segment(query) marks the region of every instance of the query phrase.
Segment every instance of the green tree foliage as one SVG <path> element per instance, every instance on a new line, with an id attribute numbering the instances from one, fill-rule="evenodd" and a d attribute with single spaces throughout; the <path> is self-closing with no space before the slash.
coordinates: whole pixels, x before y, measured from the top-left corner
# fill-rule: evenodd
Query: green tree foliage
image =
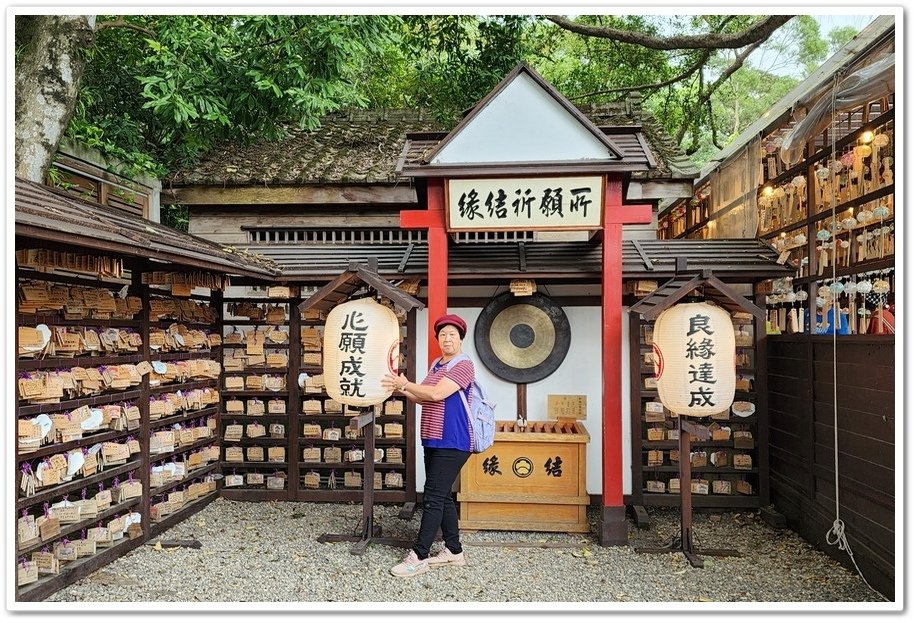
<path id="1" fill-rule="evenodd" d="M 731 15 L 643 16 L 580 16 L 574 21 L 594 32 L 623 31 L 663 43 L 656 47 L 622 42 L 613 36 L 584 35 L 547 23 L 538 24 L 535 66 L 566 95 L 576 102 L 611 102 L 623 99 L 630 91 L 639 93 L 644 104 L 699 165 L 703 164 L 794 87 L 798 82 L 826 60 L 827 54 L 849 39 L 848 33 L 837 33 L 843 42 L 828 42 L 821 37 L 817 21 L 810 16 L 797 16 L 773 33 L 742 47 L 721 49 L 711 43 L 691 49 L 676 46 L 671 37 L 695 35 L 701 37 L 727 36 L 751 30 L 765 18 L 751 15 Z M 747 62 L 753 55 L 767 62 Z"/>
<path id="2" fill-rule="evenodd" d="M 830 54 L 837 52 L 840 48 L 851 40 L 858 34 L 858 30 L 856 28 L 849 26 L 844 27 L 838 27 L 833 29 L 828 33 L 829 47 Z"/>
<path id="3" fill-rule="evenodd" d="M 132 169 L 160 176 L 192 162 L 216 142 L 279 138 L 290 124 L 313 129 L 323 114 L 345 106 L 426 108 L 448 125 L 490 91 L 519 61 L 526 60 L 575 103 L 618 101 L 635 90 L 668 131 L 699 162 L 725 144 L 793 87 L 801 75 L 787 76 L 777 67 L 753 67 L 744 61 L 753 52 L 802 64 L 807 74 L 856 31 L 850 28 L 821 39 L 816 20 L 798 16 L 770 35 L 739 48 L 713 45 L 685 48 L 646 45 L 572 32 L 543 17 L 518 15 L 331 16 L 229 16 L 163 15 L 100 18 L 69 136 L 129 164 Z M 752 29 L 762 18 L 754 15 L 597 15 L 576 17 L 578 24 L 613 29 L 665 41 L 674 35 L 727 36 Z"/>
<path id="4" fill-rule="evenodd" d="M 398 45 L 390 47 L 386 52 L 380 66 L 367 77 L 366 85 L 370 102 L 379 107 L 416 107 L 428 109 L 443 123 L 450 124 L 457 121 L 463 111 L 474 105 L 491 90 L 512 68 L 529 55 L 528 34 L 536 25 L 534 18 L 522 16 L 426 15 L 422 16 L 405 16 L 398 38 Z"/>
<path id="5" fill-rule="evenodd" d="M 69 135 L 129 164 L 133 169 L 159 175 L 176 166 L 189 162 L 220 139 L 243 142 L 256 138 L 278 138 L 287 123 L 314 128 L 323 114 L 344 106 L 364 106 L 368 101 L 360 83 L 365 69 L 393 43 L 401 19 L 394 16 L 232 16 L 162 15 L 110 20 L 100 16 L 98 30 Z"/>

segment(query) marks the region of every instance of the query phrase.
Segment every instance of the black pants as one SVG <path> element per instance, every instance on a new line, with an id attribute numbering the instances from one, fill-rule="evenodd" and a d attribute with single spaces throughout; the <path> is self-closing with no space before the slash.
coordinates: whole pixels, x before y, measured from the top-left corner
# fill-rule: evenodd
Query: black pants
<path id="1" fill-rule="evenodd" d="M 423 494 L 423 512 L 419 531 L 413 547 L 419 559 L 426 559 L 429 555 L 429 551 L 437 532 L 440 528 L 446 545 L 450 551 L 456 554 L 462 551 L 459 535 L 458 514 L 452 495 L 452 486 L 462 467 L 470 456 L 469 452 L 454 449 L 424 447 L 424 461 L 426 476 Z"/>

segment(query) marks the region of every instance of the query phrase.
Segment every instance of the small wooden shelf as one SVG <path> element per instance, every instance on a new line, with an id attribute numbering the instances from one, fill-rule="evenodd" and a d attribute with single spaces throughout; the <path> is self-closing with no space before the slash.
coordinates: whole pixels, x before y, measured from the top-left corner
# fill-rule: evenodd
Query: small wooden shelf
<path id="1" fill-rule="evenodd" d="M 702 467 L 691 467 L 691 474 L 700 474 L 704 473 L 715 474 L 758 474 L 758 468 L 744 469 L 724 468 L 706 466 Z M 655 472 L 662 473 L 679 473 L 680 467 L 676 465 L 664 465 L 655 467 L 642 466 L 642 471 L 646 473 L 651 473 Z"/>
<path id="2" fill-rule="evenodd" d="M 361 471 L 364 465 L 364 461 L 354 462 L 342 462 L 338 463 L 316 462 L 309 462 L 299 461 L 298 465 L 300 469 L 351 469 Z M 387 463 L 383 462 L 374 463 L 376 472 L 381 472 L 388 471 L 389 467 L 392 470 L 402 470 L 407 466 L 403 463 Z"/>
<path id="3" fill-rule="evenodd" d="M 255 446 L 262 445 L 274 447 L 278 446 L 284 446 L 289 443 L 287 437 L 272 437 L 266 436 L 264 437 L 255 437 L 257 438 L 244 437 L 240 440 L 228 440 L 224 438 L 220 439 L 221 445 L 226 446 L 238 445 L 239 446 Z"/>
<path id="4" fill-rule="evenodd" d="M 155 454 L 150 454 L 150 462 L 155 463 L 174 456 L 191 452 L 200 448 L 216 444 L 220 441 L 215 435 L 207 438 L 198 440 L 194 443 L 183 447 L 177 447 L 173 450 Z"/>
<path id="5" fill-rule="evenodd" d="M 252 461 L 232 462 L 221 460 L 219 465 L 224 468 L 240 467 L 251 467 L 275 469 L 278 471 L 285 471 L 285 468 L 290 464 L 286 460 L 281 462 L 259 461 Z"/>
<path id="6" fill-rule="evenodd" d="M 242 418 L 246 420 L 258 420 L 266 418 L 270 418 L 274 419 L 281 418 L 285 420 L 289 417 L 286 412 L 282 413 L 265 413 L 261 415 L 254 415 L 220 412 L 220 417 L 224 423 L 230 420 L 238 418 Z"/>
<path id="7" fill-rule="evenodd" d="M 208 493 L 203 497 L 198 499 L 179 510 L 169 515 L 158 522 L 153 522 L 150 527 L 151 537 L 159 536 L 165 531 L 196 513 L 219 496 L 219 490 Z"/>
<path id="8" fill-rule="evenodd" d="M 82 558 L 62 565 L 60 573 L 56 575 L 40 576 L 38 581 L 18 588 L 16 594 L 16 601 L 42 601 L 64 587 L 88 575 L 99 568 L 122 556 L 142 543 L 144 538 L 130 539 L 125 537 L 110 547 L 100 548 L 94 556 Z"/>
<path id="9" fill-rule="evenodd" d="M 43 413 L 66 411 L 71 411 L 83 405 L 92 406 L 122 402 L 132 402 L 141 396 L 141 390 L 136 389 L 128 391 L 102 393 L 76 399 L 72 399 L 53 403 L 32 404 L 26 403 L 17 407 L 17 416 L 37 415 Z"/>
<path id="10" fill-rule="evenodd" d="M 219 348 L 218 346 L 206 350 L 188 351 L 175 351 L 155 353 L 151 353 L 150 360 L 173 361 L 197 359 L 209 359 L 217 354 L 212 351 Z"/>
<path id="11" fill-rule="evenodd" d="M 20 462 L 29 461 L 60 453 L 65 453 L 76 448 L 102 443 L 133 435 L 136 431 L 130 431 L 126 430 L 120 431 L 104 430 L 86 435 L 80 439 L 75 440 L 63 443 L 54 443 L 41 447 L 33 452 L 24 452 L 17 450 L 17 457 Z"/>
<path id="12" fill-rule="evenodd" d="M 70 493 L 96 484 L 135 470 L 141 467 L 141 460 L 138 459 L 119 466 L 113 467 L 84 478 L 77 479 L 36 492 L 33 496 L 25 498 L 21 497 L 17 499 L 16 506 L 17 511 L 44 503 L 56 498 L 63 497 Z"/>
<path id="13" fill-rule="evenodd" d="M 218 468 L 219 462 L 212 462 L 202 467 L 188 473 L 179 480 L 173 481 L 156 488 L 151 488 L 150 493 L 150 498 L 169 491 L 187 482 L 204 476 Z"/>
<path id="14" fill-rule="evenodd" d="M 142 322 L 137 319 L 95 319 L 91 318 L 79 319 L 65 319 L 53 314 L 27 314 L 19 312 L 20 319 L 18 324 L 27 326 L 40 324 L 64 326 L 78 326 L 90 328 L 139 328 Z"/>
<path id="15" fill-rule="evenodd" d="M 265 397 L 288 398 L 288 390 L 286 388 L 277 391 L 265 390 L 236 390 L 220 389 L 221 396 L 224 398 L 239 397 Z"/>
<path id="16" fill-rule="evenodd" d="M 62 525 L 60 534 L 50 538 L 17 550 L 16 554 L 17 558 L 28 554 L 54 542 L 62 539 L 69 535 L 94 525 L 106 519 L 138 505 L 142 500 L 139 496 L 118 504 L 114 504 L 99 512 L 95 517 L 85 519 L 75 523 Z"/>
<path id="17" fill-rule="evenodd" d="M 217 408 L 215 405 L 200 410 L 189 412 L 184 412 L 170 416 L 164 417 L 157 419 L 151 419 L 149 423 L 151 428 L 160 428 L 164 426 L 169 426 L 176 423 L 181 423 L 190 420 L 208 417 L 217 413 Z"/>
<path id="18" fill-rule="evenodd" d="M 19 358 L 16 365 L 19 370 L 38 370 L 48 368 L 96 367 L 108 365 L 115 365 L 137 363 L 144 360 L 142 354 L 134 354 L 93 357 L 82 355 L 70 358 L 66 357 L 60 357 L 43 359 Z"/>
<path id="19" fill-rule="evenodd" d="M 179 383 L 162 384 L 150 387 L 150 392 L 154 394 L 157 393 L 173 393 L 177 391 L 190 391 L 196 389 L 210 388 L 219 390 L 217 383 L 217 379 L 206 379 L 202 380 L 196 380 Z"/>

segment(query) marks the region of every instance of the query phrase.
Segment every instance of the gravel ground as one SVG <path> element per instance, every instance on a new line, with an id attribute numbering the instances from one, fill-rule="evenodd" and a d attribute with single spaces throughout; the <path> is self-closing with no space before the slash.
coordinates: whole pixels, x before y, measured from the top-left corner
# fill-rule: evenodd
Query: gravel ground
<path id="1" fill-rule="evenodd" d="M 599 547 L 595 540 L 596 513 L 590 509 L 593 532 L 585 535 L 483 531 L 462 535 L 468 566 L 439 568 L 413 578 L 395 579 L 387 570 L 405 554 L 403 550 L 372 543 L 363 557 L 349 553 L 350 543 L 318 543 L 320 534 L 348 534 L 360 523 L 362 505 L 276 502 L 245 503 L 217 499 L 202 511 L 162 535 L 161 540 L 198 539 L 203 547 L 155 549 L 153 540 L 48 598 L 49 602 L 875 602 L 886 601 L 855 574 L 811 547 L 792 531 L 769 528 L 755 512 L 694 515 L 695 546 L 737 548 L 743 558 L 707 558 L 706 568 L 692 569 L 682 554 L 636 554 L 633 547 L 661 545 L 678 532 L 679 518 L 676 509 L 650 509 L 652 527 L 639 531 L 630 519 L 630 547 Z M 419 510 L 410 521 L 398 519 L 399 506 L 376 506 L 375 517 L 385 536 L 411 539 L 419 526 Z M 571 547 L 508 547 L 473 545 L 488 542 L 567 544 Z"/>

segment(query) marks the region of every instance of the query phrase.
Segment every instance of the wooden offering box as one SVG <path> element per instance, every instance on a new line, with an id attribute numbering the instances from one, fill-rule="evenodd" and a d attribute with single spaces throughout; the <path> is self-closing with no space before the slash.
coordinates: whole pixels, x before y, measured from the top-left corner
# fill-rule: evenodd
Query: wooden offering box
<path id="1" fill-rule="evenodd" d="M 479 529 L 586 533 L 590 530 L 586 514 L 589 499 L 586 489 L 586 445 L 590 438 L 582 423 L 571 421 L 530 421 L 525 429 L 518 427 L 515 422 L 497 421 L 494 445 L 485 452 L 473 454 L 460 473 L 460 488 L 458 493 L 460 528 L 468 530 Z"/>

